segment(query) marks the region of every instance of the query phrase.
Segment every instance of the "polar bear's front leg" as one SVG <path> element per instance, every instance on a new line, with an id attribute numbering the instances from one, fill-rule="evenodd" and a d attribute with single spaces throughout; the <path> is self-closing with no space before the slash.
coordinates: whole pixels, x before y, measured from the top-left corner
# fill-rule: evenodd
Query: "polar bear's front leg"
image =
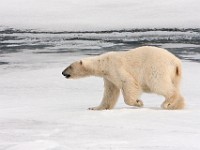
<path id="1" fill-rule="evenodd" d="M 143 102 L 137 98 L 141 97 L 140 96 L 142 92 L 142 91 L 139 85 L 136 80 L 133 80 L 135 79 L 131 77 L 123 81 L 122 88 L 122 92 L 124 99 L 124 100 L 127 105 L 141 107 L 143 106 Z"/>
<path id="2" fill-rule="evenodd" d="M 112 109 L 115 105 L 119 96 L 120 90 L 118 87 L 108 80 L 104 78 L 104 95 L 102 101 L 100 105 L 96 107 L 89 108 L 89 110 L 99 110 Z"/>

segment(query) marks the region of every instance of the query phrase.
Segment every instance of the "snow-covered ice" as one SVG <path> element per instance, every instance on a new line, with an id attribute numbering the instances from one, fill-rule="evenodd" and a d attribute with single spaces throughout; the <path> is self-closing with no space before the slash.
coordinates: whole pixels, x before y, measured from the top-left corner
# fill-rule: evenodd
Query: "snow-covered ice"
<path id="1" fill-rule="evenodd" d="M 200 63 L 194 63 L 200 61 L 199 47 L 200 19 L 200 0 L 142 0 L 138 1 L 130 0 L 0 0 L 0 150 L 99 150 L 134 150 L 199 150 L 200 128 L 200 91 L 199 77 L 200 73 Z M 112 50 L 125 50 L 147 44 L 168 48 L 183 59 L 183 74 L 182 91 L 188 106 L 183 110 L 176 110 L 172 111 L 159 109 L 164 98 L 160 96 L 146 93 L 141 98 L 144 103 L 144 107 L 139 109 L 125 105 L 121 96 L 114 110 L 94 111 L 88 111 L 87 107 L 96 106 L 101 102 L 103 91 L 103 79 L 93 77 L 77 80 L 66 80 L 61 74 L 62 70 L 70 63 L 87 55 L 93 55 Z"/>
<path id="2" fill-rule="evenodd" d="M 183 61 L 184 75 L 182 86 L 182 90 L 187 102 L 187 107 L 183 110 L 178 110 L 172 111 L 160 109 L 160 105 L 164 99 L 163 97 L 151 94 L 144 94 L 142 98 L 144 102 L 144 108 L 139 109 L 125 105 L 121 96 L 114 110 L 92 111 L 87 110 L 88 107 L 95 106 L 100 103 L 103 91 L 103 84 L 102 79 L 93 77 L 77 80 L 66 80 L 61 74 L 62 70 L 71 62 L 82 57 L 82 56 L 67 57 L 68 54 L 58 56 L 60 63 L 48 63 L 39 65 L 30 62 L 24 66 L 17 66 L 10 67 L 0 66 L 0 145 L 0 149 L 5 150 L 55 150 L 78 149 L 118 149 L 155 150 L 172 150 L 176 149 L 187 150 L 199 150 L 200 146 L 199 142 L 200 136 L 200 103 L 199 99 L 200 95 L 199 90 L 200 90 L 199 81 L 200 69 L 199 71 L 200 63 Z M 12 59 L 14 56 L 10 55 L 8 59 Z"/>
<path id="3" fill-rule="evenodd" d="M 133 0 L 68 0 L 0 0 L 0 25 L 12 27 L 17 28 L 51 30 L 63 30 L 67 31 L 72 30 L 72 31 L 83 30 L 103 30 L 135 28 L 161 28 L 165 27 L 172 28 L 176 27 L 181 28 L 200 28 L 200 8 L 199 10 L 200 0 L 150 0 L 141 0 L 137 1 Z"/>

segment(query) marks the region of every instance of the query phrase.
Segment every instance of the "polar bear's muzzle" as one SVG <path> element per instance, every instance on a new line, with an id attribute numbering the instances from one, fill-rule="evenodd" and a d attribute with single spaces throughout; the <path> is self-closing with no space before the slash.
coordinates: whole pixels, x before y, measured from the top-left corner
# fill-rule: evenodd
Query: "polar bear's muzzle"
<path id="1" fill-rule="evenodd" d="M 69 74 L 65 73 L 65 71 L 63 71 L 62 74 L 64 76 L 67 78 L 70 78 L 72 76 Z"/>

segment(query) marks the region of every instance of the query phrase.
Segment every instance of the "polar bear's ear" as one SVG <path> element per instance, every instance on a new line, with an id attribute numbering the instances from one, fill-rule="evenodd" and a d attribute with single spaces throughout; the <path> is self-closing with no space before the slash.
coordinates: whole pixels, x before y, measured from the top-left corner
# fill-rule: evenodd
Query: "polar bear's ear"
<path id="1" fill-rule="evenodd" d="M 81 59 L 80 62 L 81 66 L 83 63 Z"/>

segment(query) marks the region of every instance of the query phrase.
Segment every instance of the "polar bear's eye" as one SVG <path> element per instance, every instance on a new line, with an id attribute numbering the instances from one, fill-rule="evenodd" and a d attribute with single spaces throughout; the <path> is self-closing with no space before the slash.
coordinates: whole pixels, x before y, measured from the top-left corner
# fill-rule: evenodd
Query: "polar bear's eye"
<path id="1" fill-rule="evenodd" d="M 80 63 L 82 66 L 83 63 L 81 59 Z"/>

